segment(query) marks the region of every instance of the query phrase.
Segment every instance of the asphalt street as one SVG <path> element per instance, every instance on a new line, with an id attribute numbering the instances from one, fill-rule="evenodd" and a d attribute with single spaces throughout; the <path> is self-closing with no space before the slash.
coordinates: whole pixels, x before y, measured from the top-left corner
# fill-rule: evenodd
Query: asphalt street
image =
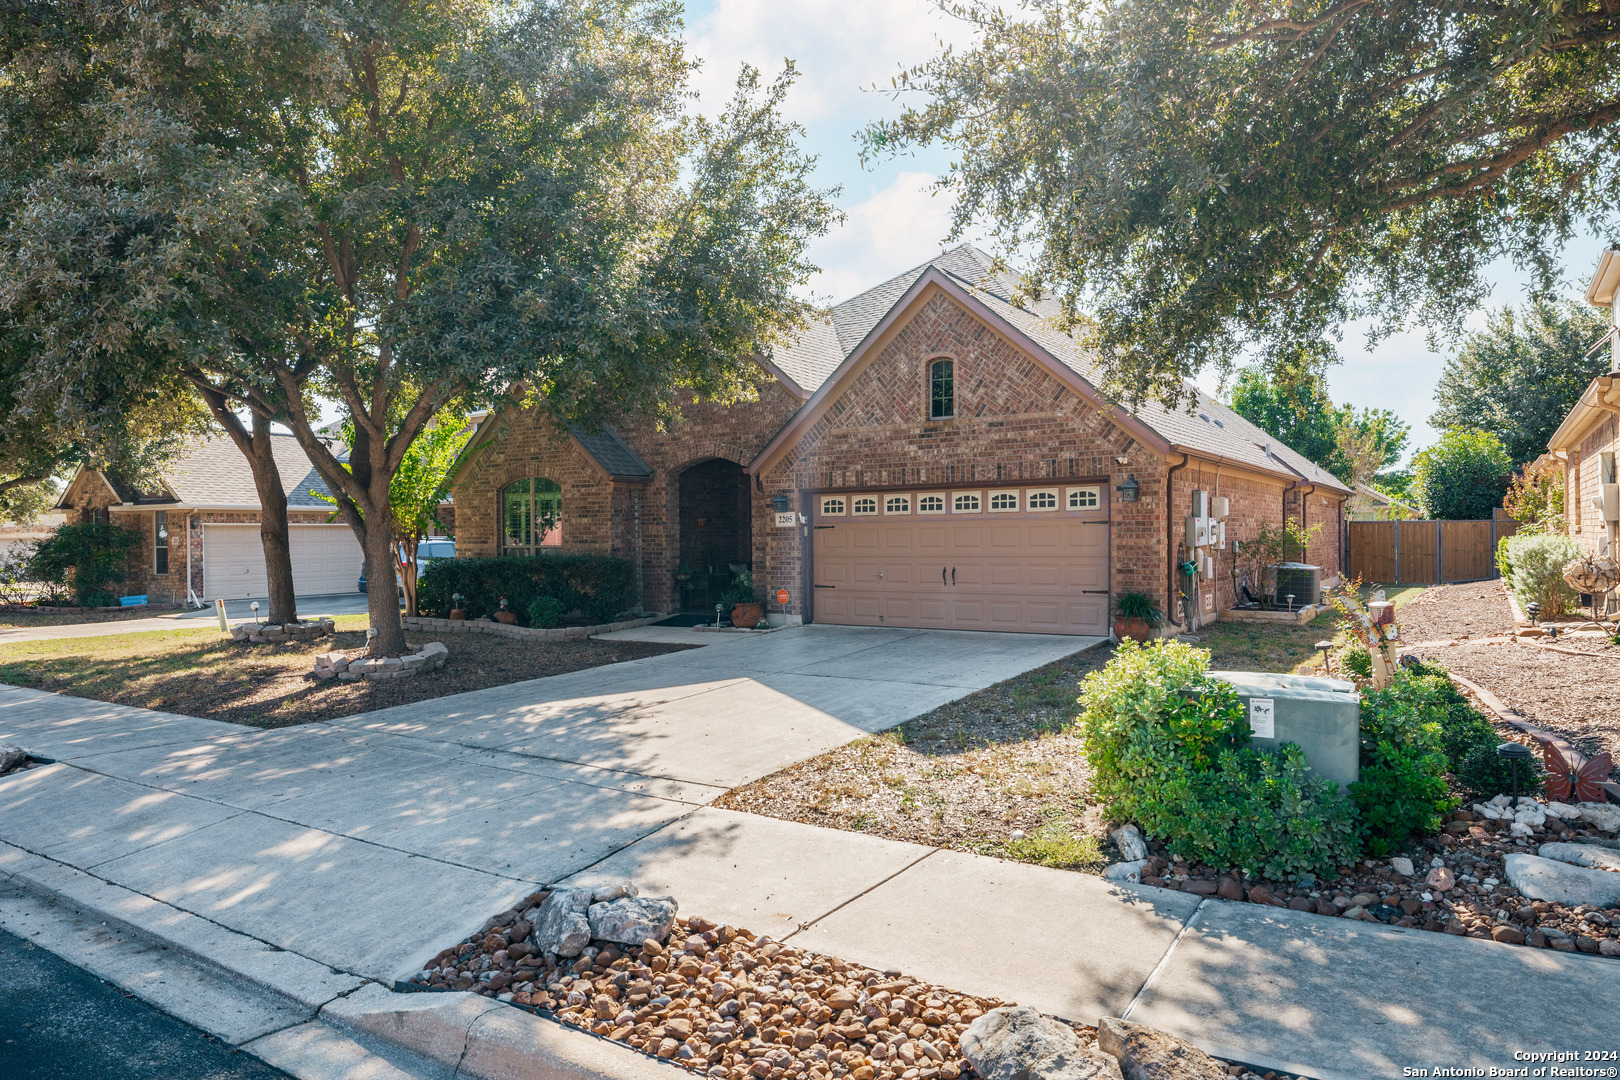
<path id="1" fill-rule="evenodd" d="M 163 1013 L 23 939 L 0 930 L 0 1076 L 10 1080 L 81 1080 L 92 1076 L 104 1080 L 286 1080 L 287 1075 Z"/>

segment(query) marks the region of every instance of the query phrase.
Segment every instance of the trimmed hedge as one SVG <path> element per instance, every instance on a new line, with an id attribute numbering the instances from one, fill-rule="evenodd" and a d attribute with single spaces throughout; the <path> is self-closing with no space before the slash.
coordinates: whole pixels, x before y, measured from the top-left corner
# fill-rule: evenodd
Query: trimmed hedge
<path id="1" fill-rule="evenodd" d="M 423 615 L 445 617 L 455 605 L 451 595 L 461 593 L 461 607 L 471 619 L 494 614 L 504 597 L 507 609 L 515 614 L 522 625 L 531 625 L 529 619 L 542 612 L 555 617 L 556 605 L 536 603 L 547 598 L 560 604 L 561 612 L 582 618 L 589 623 L 606 623 L 633 607 L 634 573 L 628 560 L 611 556 L 590 554 L 549 554 L 531 557 L 448 558 L 430 563 L 418 583 L 418 607 Z"/>

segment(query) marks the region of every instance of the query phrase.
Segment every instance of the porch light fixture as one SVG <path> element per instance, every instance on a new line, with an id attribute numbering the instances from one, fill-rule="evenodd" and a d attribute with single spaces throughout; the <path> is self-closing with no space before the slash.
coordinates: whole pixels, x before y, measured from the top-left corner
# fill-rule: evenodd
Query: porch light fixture
<path id="1" fill-rule="evenodd" d="M 1140 489 L 1140 484 L 1131 473 L 1126 481 L 1116 487 L 1120 495 L 1120 501 L 1128 503 L 1138 501 Z"/>
<path id="2" fill-rule="evenodd" d="M 1519 797 L 1519 767 L 1521 762 L 1526 762 L 1533 759 L 1534 753 L 1529 747 L 1517 742 L 1511 741 L 1500 744 L 1497 748 L 1498 756 L 1509 763 L 1512 771 L 1512 782 L 1513 796 L 1516 804 Z"/>
<path id="3" fill-rule="evenodd" d="M 771 503 L 773 511 L 777 513 L 785 513 L 789 511 L 790 507 L 790 497 L 785 493 L 780 493 L 772 498 Z"/>

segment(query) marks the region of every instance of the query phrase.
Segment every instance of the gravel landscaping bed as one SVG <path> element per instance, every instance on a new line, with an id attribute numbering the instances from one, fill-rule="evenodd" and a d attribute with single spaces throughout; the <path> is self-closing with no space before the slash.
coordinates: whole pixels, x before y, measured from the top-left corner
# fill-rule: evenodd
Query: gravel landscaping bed
<path id="1" fill-rule="evenodd" d="M 1556 651 L 1518 640 L 1487 644 L 1430 645 L 1426 642 L 1510 636 L 1515 628 L 1507 604 L 1505 585 L 1498 581 L 1431 587 L 1400 610 L 1399 625 L 1408 651 L 1482 685 L 1535 725 L 1563 736 L 1589 756 L 1605 750 L 1620 763 L 1620 710 L 1613 701 L 1616 668 L 1620 661 L 1620 649 L 1599 634 L 1560 637 L 1558 647 L 1599 655 L 1585 656 Z"/>
<path id="2" fill-rule="evenodd" d="M 1532 836 L 1512 836 L 1510 820 L 1489 819 L 1476 809 L 1460 809 L 1450 815 L 1444 831 L 1389 859 L 1366 859 L 1352 867 L 1340 868 L 1340 876 L 1331 883 L 1265 881 L 1168 858 L 1162 845 L 1149 841 L 1149 861 L 1142 871 L 1141 883 L 1223 899 L 1273 905 L 1334 916 L 1544 948 L 1620 957 L 1620 905 L 1602 906 L 1545 901 L 1526 897 L 1510 882 L 1504 860 L 1511 855 L 1533 855 L 1544 842 L 1573 842 L 1620 858 L 1620 838 L 1587 822 L 1566 822 L 1541 812 L 1542 823 L 1527 826 Z"/>
<path id="3" fill-rule="evenodd" d="M 967 1055 L 983 1063 L 996 1034 L 981 1023 L 967 1051 L 961 1038 L 978 1019 L 1011 1003 L 952 991 L 893 971 L 878 971 L 698 917 L 673 917 L 675 903 L 667 898 L 641 898 L 647 908 L 664 907 L 671 915 L 664 932 L 636 943 L 574 939 L 565 957 L 544 949 L 558 925 L 558 901 L 571 906 L 567 893 L 584 894 L 594 932 L 602 908 L 636 905 L 629 884 L 597 890 L 538 891 L 519 906 L 495 916 L 457 946 L 442 951 L 399 989 L 470 991 L 547 1015 L 716 1080 L 953 1080 L 980 1076 Z M 1137 1075 L 1262 1079 L 1237 1065 L 1214 1061 L 1183 1042 L 1135 1025 L 1114 1025 L 1113 1053 L 1169 1054 L 1185 1065 L 1203 1059 L 1204 1069 Z M 1119 1078 L 1118 1066 L 1104 1055 L 1111 1041 L 1092 1026 L 1037 1017 L 1028 1018 L 1059 1030 L 1109 1070 L 1060 1074 Z M 1286 1075 L 1268 1072 L 1262 1080 L 1285 1080 Z M 1120 1032 L 1135 1046 L 1118 1047 Z"/>
<path id="4" fill-rule="evenodd" d="M 645 642 L 583 640 L 534 642 L 457 635 L 444 643 L 450 653 L 445 668 L 422 678 L 384 681 L 319 681 L 310 677 L 317 654 L 338 651 L 357 652 L 365 646 L 365 615 L 338 618 L 336 635 L 309 642 L 249 645 L 207 631 L 187 630 L 18 643 L 0 646 L 0 682 L 122 704 L 269 728 L 312 722 L 684 649 L 692 646 Z M 423 646 L 438 635 L 406 633 L 408 643 Z"/>

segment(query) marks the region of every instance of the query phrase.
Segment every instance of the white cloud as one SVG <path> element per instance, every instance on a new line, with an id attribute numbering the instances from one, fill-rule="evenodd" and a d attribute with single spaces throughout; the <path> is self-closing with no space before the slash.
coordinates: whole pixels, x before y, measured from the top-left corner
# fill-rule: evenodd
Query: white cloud
<path id="1" fill-rule="evenodd" d="M 847 209 L 844 224 L 812 246 L 810 256 L 823 269 L 809 284 L 817 299 L 841 301 L 940 253 L 950 229 L 951 200 L 949 193 L 932 194 L 933 175 L 920 172 L 902 172 L 886 187 L 873 191 L 867 199 Z"/>
<path id="2" fill-rule="evenodd" d="M 714 110 L 729 97 L 740 64 L 746 61 L 769 75 L 780 70 L 784 57 L 797 61 L 801 77 L 788 103 L 788 114 L 800 122 L 851 130 L 883 110 L 888 98 L 862 90 L 875 84 L 886 88 L 900 68 L 923 62 L 937 53 L 939 38 L 963 44 L 971 37 L 964 23 L 941 14 L 929 0 L 800 0 L 791 4 L 753 0 L 716 0 L 711 10 L 693 19 L 689 37 L 692 53 L 705 62 L 694 83 L 706 110 Z"/>

